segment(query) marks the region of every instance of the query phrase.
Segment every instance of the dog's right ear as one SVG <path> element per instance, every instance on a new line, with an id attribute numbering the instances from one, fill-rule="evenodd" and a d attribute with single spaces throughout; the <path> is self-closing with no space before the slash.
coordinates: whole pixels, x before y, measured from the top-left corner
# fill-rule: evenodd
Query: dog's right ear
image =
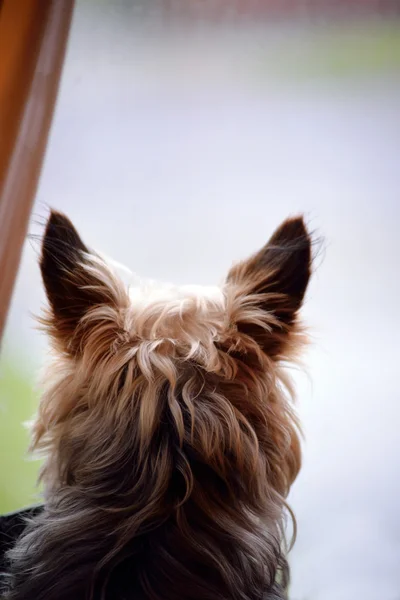
<path id="1" fill-rule="evenodd" d="M 237 327 L 238 331 L 256 340 L 265 353 L 272 357 L 283 357 L 292 333 L 296 331 L 297 314 L 302 305 L 310 277 L 312 260 L 312 239 L 301 216 L 288 219 L 281 224 L 264 247 L 248 259 L 234 266 L 229 273 L 227 281 L 231 294 L 235 300 L 235 312 L 232 318 Z"/>
<path id="2" fill-rule="evenodd" d="M 116 308 L 122 304 L 126 304 L 126 294 L 121 283 L 109 269 L 102 259 L 90 252 L 83 242 L 70 220 L 64 215 L 58 212 L 52 211 L 49 217 L 43 239 L 40 266 L 43 281 L 50 307 L 50 312 L 44 321 L 51 334 L 67 348 L 75 353 L 80 347 L 79 339 L 75 335 L 79 324 L 88 311 L 100 305 L 110 305 Z"/>

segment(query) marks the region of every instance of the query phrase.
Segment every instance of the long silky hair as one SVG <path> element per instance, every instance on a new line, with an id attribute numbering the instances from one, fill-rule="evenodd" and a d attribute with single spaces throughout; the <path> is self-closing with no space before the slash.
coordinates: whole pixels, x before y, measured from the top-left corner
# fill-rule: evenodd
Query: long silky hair
<path id="1" fill-rule="evenodd" d="M 217 289 L 183 288 L 145 284 L 129 291 L 102 258 L 87 249 L 69 219 L 52 211 L 44 234 L 40 267 L 50 307 L 41 321 L 52 341 L 53 355 L 32 435 L 32 449 L 46 455 L 41 477 L 45 491 L 45 509 L 29 523 L 10 555 L 9 600 L 283 600 L 288 576 L 284 530 L 288 491 L 299 470 L 301 460 L 297 421 L 292 408 L 290 384 L 283 370 L 284 363 L 295 358 L 305 339 L 296 317 L 305 295 L 311 269 L 311 241 L 302 218 L 287 219 L 258 253 L 231 269 L 223 286 Z"/>

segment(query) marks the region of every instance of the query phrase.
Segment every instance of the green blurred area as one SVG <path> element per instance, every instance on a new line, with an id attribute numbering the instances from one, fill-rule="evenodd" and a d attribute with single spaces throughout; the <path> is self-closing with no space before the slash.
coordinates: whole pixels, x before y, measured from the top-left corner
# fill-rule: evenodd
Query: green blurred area
<path id="1" fill-rule="evenodd" d="M 372 77 L 400 71 L 400 21 L 395 19 L 392 23 L 387 21 L 367 23 L 343 23 L 339 27 L 321 26 L 298 30 L 287 36 L 284 41 L 278 40 L 276 52 L 266 51 L 260 59 L 258 66 L 260 70 L 269 75 L 273 74 L 279 77 L 299 80 L 306 79 L 335 79 L 358 78 L 365 76 Z"/>
<path id="2" fill-rule="evenodd" d="M 318 73 L 326 72 L 335 75 L 351 75 L 355 73 L 360 74 L 364 73 L 369 74 L 400 69 L 400 25 L 397 21 L 393 23 L 384 23 L 374 27 L 362 27 L 346 29 L 334 36 L 330 35 L 323 36 L 319 43 L 318 51 L 310 51 L 309 58 L 310 66 Z"/>
<path id="3" fill-rule="evenodd" d="M 27 452 L 29 441 L 28 431 L 24 424 L 32 418 L 37 405 L 37 395 L 34 390 L 33 382 L 27 374 L 23 364 L 19 364 L 16 360 L 2 358 L 0 368 L 0 514 L 37 502 L 38 498 L 36 487 L 36 481 L 40 463 L 29 458 Z"/>

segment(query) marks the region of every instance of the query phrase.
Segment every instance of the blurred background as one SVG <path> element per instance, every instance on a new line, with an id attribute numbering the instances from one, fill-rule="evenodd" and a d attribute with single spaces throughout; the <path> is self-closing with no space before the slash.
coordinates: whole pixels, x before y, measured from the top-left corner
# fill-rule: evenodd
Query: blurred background
<path id="1" fill-rule="evenodd" d="M 292 571 L 291 600 L 400 600 L 400 487 L 399 394 L 397 382 L 399 321 L 400 113 L 400 1 L 381 0 L 235 0 L 129 0 L 77 1 L 57 108 L 29 232 L 40 235 L 50 206 L 68 213 L 87 243 L 144 276 L 180 283 L 214 284 L 222 281 L 231 263 L 258 249 L 284 217 L 303 212 L 311 228 L 325 237 L 324 252 L 319 256 L 304 311 L 313 342 L 305 358 L 306 373 L 294 371 L 298 392 L 298 408 L 305 432 L 304 466 L 289 498 L 298 520 L 298 540 L 290 556 Z M 38 373 L 46 358 L 46 339 L 35 328 L 34 316 L 45 303 L 37 263 L 39 243 L 33 240 L 26 243 L 0 360 L 0 514 L 37 501 L 37 463 L 26 458 L 28 438 L 22 424 L 33 415 L 39 398 Z"/>

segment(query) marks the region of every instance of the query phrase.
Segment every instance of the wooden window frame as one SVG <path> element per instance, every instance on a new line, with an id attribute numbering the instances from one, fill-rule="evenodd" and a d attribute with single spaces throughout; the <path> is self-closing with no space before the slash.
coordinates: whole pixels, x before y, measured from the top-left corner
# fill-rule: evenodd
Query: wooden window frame
<path id="1" fill-rule="evenodd" d="M 17 274 L 32 207 L 38 184 L 56 100 L 72 17 L 74 0 L 0 0 L 0 344 Z"/>

